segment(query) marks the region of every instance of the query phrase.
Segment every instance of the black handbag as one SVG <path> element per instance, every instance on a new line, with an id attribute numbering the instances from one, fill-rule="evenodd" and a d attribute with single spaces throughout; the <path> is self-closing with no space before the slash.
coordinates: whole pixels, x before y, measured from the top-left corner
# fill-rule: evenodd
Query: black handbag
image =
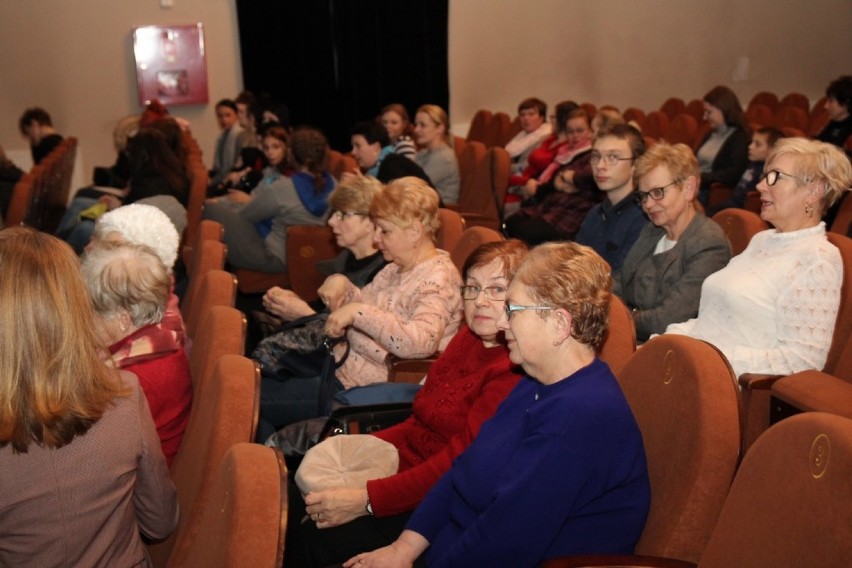
<path id="1" fill-rule="evenodd" d="M 333 410 L 319 436 L 320 441 L 330 436 L 345 434 L 370 434 L 395 425 L 404 421 L 412 414 L 412 403 L 387 403 L 358 406 L 341 406 Z"/>

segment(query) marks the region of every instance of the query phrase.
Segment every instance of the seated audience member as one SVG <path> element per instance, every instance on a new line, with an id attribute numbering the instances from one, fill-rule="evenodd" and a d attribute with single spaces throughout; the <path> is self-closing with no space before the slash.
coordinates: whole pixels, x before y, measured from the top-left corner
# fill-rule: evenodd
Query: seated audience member
<path id="1" fill-rule="evenodd" d="M 408 176 L 413 176 L 422 179 L 431 185 L 431 181 L 423 169 L 415 162 L 395 152 L 384 127 L 375 121 L 357 123 L 351 131 L 352 154 L 359 166 L 360 173 L 377 178 L 381 182 L 386 184 L 395 179 Z M 359 175 L 353 172 L 344 172 L 344 177 Z"/>
<path id="2" fill-rule="evenodd" d="M 230 99 L 222 99 L 215 106 L 218 125 L 222 131 L 217 139 L 214 154 L 214 163 L 210 173 L 209 183 L 211 188 L 216 188 L 232 170 L 235 165 L 243 147 L 252 144 L 252 138 L 251 133 L 245 130 L 239 123 L 237 103 Z"/>
<path id="3" fill-rule="evenodd" d="M 267 272 L 282 272 L 286 270 L 286 230 L 289 225 L 320 225 L 325 222 L 328 207 L 327 199 L 335 185 L 333 177 L 325 169 L 328 147 L 323 133 L 311 128 L 297 128 L 289 138 L 289 149 L 287 145 L 288 136 L 282 127 L 273 127 L 264 133 L 263 147 L 271 165 L 264 171 L 264 178 L 250 194 L 233 189 L 225 196 L 208 200 L 204 210 L 204 218 L 220 222 L 224 227 L 224 241 L 228 248 L 228 263 L 234 267 Z M 289 153 L 295 172 L 289 177 L 282 173 Z"/>
<path id="4" fill-rule="evenodd" d="M 53 126 L 51 116 L 43 109 L 36 106 L 25 111 L 19 119 L 19 130 L 22 136 L 28 140 L 31 148 L 33 165 L 38 165 L 55 148 L 62 142 L 63 138 Z"/>
<path id="5" fill-rule="evenodd" d="M 711 185 L 718 182 L 727 187 L 734 187 L 742 176 L 748 164 L 748 148 L 750 137 L 749 128 L 746 118 L 736 94 L 726 86 L 717 86 L 704 96 L 704 116 L 712 128 L 701 142 L 696 153 L 701 173 L 701 185 L 698 197 L 702 204 L 706 205 Z"/>
<path id="6" fill-rule="evenodd" d="M 548 241 L 571 239 L 575 236 L 587 212 L 599 199 L 600 192 L 596 188 L 592 178 L 590 161 L 591 151 L 590 128 L 588 114 L 581 107 L 568 112 L 565 128 L 567 143 L 560 146 L 554 159 L 536 179 L 530 179 L 522 189 L 527 198 L 518 212 L 508 217 L 505 226 L 507 234 L 533 245 Z"/>
<path id="7" fill-rule="evenodd" d="M 192 384 L 187 356 L 175 332 L 162 324 L 171 288 L 171 275 L 158 256 L 148 247 L 128 243 L 120 244 L 102 242 L 86 251 L 80 268 L 96 314 L 95 325 L 102 343 L 108 346 L 109 356 L 115 367 L 135 373 L 148 402 L 163 452 L 170 467 L 179 447 L 188 422 L 192 396 Z"/>
<path id="8" fill-rule="evenodd" d="M 636 194 L 651 222 L 644 227 L 628 253 L 615 282 L 614 291 L 632 311 L 638 341 L 645 341 L 653 334 L 662 333 L 669 324 L 679 322 L 697 315 L 702 284 L 707 276 L 725 267 L 731 257 L 730 245 L 721 227 L 696 209 L 695 201 L 699 184 L 698 164 L 691 149 L 684 144 L 672 145 L 659 141 L 635 162 L 634 175 L 638 185 Z"/>
<path id="9" fill-rule="evenodd" d="M 625 124 L 626 122 L 621 114 L 615 110 L 608 108 L 603 109 L 599 109 L 591 121 L 592 138 L 595 138 L 599 132 L 609 129 L 612 126 L 616 124 Z"/>
<path id="10" fill-rule="evenodd" d="M 181 347 L 186 347 L 187 339 L 184 323 L 179 308 L 179 299 L 174 292 L 173 268 L 177 260 L 180 241 L 180 233 L 169 216 L 159 207 L 150 204 L 152 200 L 161 200 L 174 199 L 169 197 L 157 197 L 121 207 L 102 215 L 95 224 L 94 231 L 86 250 L 91 250 L 100 246 L 104 243 L 115 244 L 131 244 L 145 246 L 155 252 L 169 273 L 170 279 L 170 293 L 162 323 L 167 328 L 175 332 L 175 337 Z M 181 206 L 176 202 L 172 202 L 175 209 Z"/>
<path id="11" fill-rule="evenodd" d="M 169 141 L 163 131 L 154 127 L 142 128 L 129 142 L 130 179 L 126 188 L 119 192 L 119 196 L 109 193 L 102 193 L 96 190 L 83 190 L 77 194 L 66 211 L 56 231 L 56 235 L 64 239 L 79 252 L 86 246 L 94 228 L 94 220 L 105 212 L 146 198 L 163 195 L 170 195 L 185 205 L 189 186 L 189 182 L 184 163 L 169 145 Z M 80 217 L 88 209 L 89 215 Z"/>
<path id="12" fill-rule="evenodd" d="M 415 125 L 414 132 L 417 144 L 422 148 L 416 156 L 416 162 L 424 171 L 433 185 L 439 192 L 442 202 L 446 204 L 455 204 L 458 200 L 460 185 L 460 178 L 457 158 L 455 152 L 451 146 L 452 137 L 450 133 L 448 119 L 446 112 L 436 105 L 422 105 L 417 111 L 415 118 Z"/>
<path id="13" fill-rule="evenodd" d="M 601 132 L 595 140 L 591 161 L 593 175 L 598 188 L 606 194 L 605 199 L 588 212 L 575 238 L 578 243 L 592 247 L 610 266 L 616 278 L 627 254 L 647 221 L 641 206 L 636 200 L 634 178 L 634 163 L 645 151 L 644 139 L 639 131 L 628 125 L 616 125 L 608 130 Z"/>
<path id="14" fill-rule="evenodd" d="M 14 187 L 25 172 L 18 167 L 9 159 L 8 159 L 2 146 L 0 146 L 0 214 L 5 219 L 11 199 Z"/>
<path id="15" fill-rule="evenodd" d="M 461 319 L 460 277 L 448 254 L 435 247 L 435 235 L 439 226 L 437 194 L 422 180 L 411 176 L 392 181 L 371 203 L 370 215 L 377 227 L 375 235 L 376 245 L 389 263 L 362 290 L 341 274 L 330 276 L 319 289 L 318 295 L 331 311 L 326 322 L 325 333 L 332 338 L 345 336 L 350 351 L 336 373 L 340 390 L 388 380 L 387 357 L 422 358 L 443 350 L 457 330 Z M 320 377 L 297 377 L 278 379 L 263 377 L 262 382 L 258 440 L 263 441 L 270 435 L 288 424 L 317 416 Z M 337 345 L 335 353 L 339 360 L 346 350 L 346 345 Z"/>
<path id="16" fill-rule="evenodd" d="M 381 192 L 383 185 L 373 178 L 362 176 L 354 176 L 342 181 L 329 196 L 329 214 L 327 224 L 331 227 L 338 245 L 344 249 L 336 258 L 317 263 L 317 267 L 322 273 L 343 275 L 359 288 L 368 284 L 385 265 L 385 260 L 374 244 L 376 227 L 369 215 L 370 206 L 375 196 Z M 321 315 L 300 329 L 279 331 L 262 340 L 252 354 L 252 358 L 259 362 L 264 375 L 268 377 L 277 373 L 278 361 L 285 349 L 293 347 L 293 334 L 303 334 L 309 329 L 316 338 L 312 348 L 319 349 L 325 337 L 324 330 L 328 309 L 318 298 L 308 301 L 299 297 L 295 292 L 277 287 L 268 289 L 263 298 L 263 305 L 269 315 L 259 316 L 267 323 L 278 326 L 282 323 L 317 314 Z"/>
<path id="17" fill-rule="evenodd" d="M 745 171 L 734 189 L 730 199 L 706 209 L 707 216 L 711 217 L 719 211 L 729 208 L 743 208 L 747 194 L 755 189 L 763 170 L 766 158 L 777 141 L 785 136 L 782 132 L 774 127 L 761 127 L 752 134 L 752 140 L 748 148 L 749 163 Z"/>
<path id="18" fill-rule="evenodd" d="M 476 438 L 419 504 L 399 538 L 387 547 L 353 557 L 343 566 L 410 566 L 422 554 L 428 566 L 494 566 L 533 567 L 550 558 L 565 555 L 632 553 L 645 523 L 651 497 L 642 435 L 614 375 L 596 356 L 606 332 L 612 282 L 608 265 L 590 249 L 574 243 L 551 243 L 532 249 L 510 284 L 499 328 L 505 331 L 511 361 L 522 366 L 526 374 L 499 407 L 493 417 L 483 424 Z"/>
<path id="19" fill-rule="evenodd" d="M 529 155 L 552 133 L 552 126 L 547 121 L 547 106 L 545 102 L 534 97 L 523 100 L 518 107 L 518 118 L 522 130 L 517 134 L 506 144 L 505 148 L 509 154 L 512 161 L 512 174 L 521 173 L 527 168 Z"/>
<path id="20" fill-rule="evenodd" d="M 511 174 L 509 183 L 511 188 L 524 186 L 529 180 L 537 178 L 554 160 L 560 149 L 571 144 L 572 137 L 567 134 L 569 114 L 580 106 L 572 101 L 565 101 L 557 104 L 555 109 L 554 124 L 555 132 L 545 139 L 535 148 L 530 153 L 527 160 L 527 166 L 522 172 Z"/>
<path id="21" fill-rule="evenodd" d="M 767 158 L 766 169 L 757 188 L 761 196 L 761 218 L 776 227 L 754 235 L 745 251 L 732 259 L 728 266 L 705 279 L 697 318 L 669 326 L 665 332 L 683 334 L 707 341 L 719 348 L 728 359 L 736 374 L 759 373 L 785 375 L 808 369 L 823 369 L 831 343 L 839 305 L 843 275 L 843 264 L 838 249 L 827 241 L 821 216 L 852 184 L 852 166 L 842 150 L 827 143 L 787 137 L 779 141 Z"/>
<path id="22" fill-rule="evenodd" d="M 821 141 L 833 144 L 841 148 L 848 148 L 850 139 L 852 135 L 852 115 L 850 115 L 850 104 L 852 104 L 852 75 L 842 76 L 830 83 L 826 90 L 826 97 L 825 108 L 828 112 L 829 122 L 819 133 L 816 138 Z"/>
<path id="23" fill-rule="evenodd" d="M 179 514 L 177 499 L 146 400 L 134 374 L 104 366 L 91 303 L 80 275 L 79 261 L 68 246 L 54 237 L 29 228 L 17 227 L 0 231 L 0 310 L 7 324 L 0 327 L 0 365 L 3 369 L 0 401 L 0 566 L 147 566 L 149 561 L 143 539 L 164 539 L 176 528 Z"/>
<path id="24" fill-rule="evenodd" d="M 412 160 L 416 158 L 417 150 L 415 144 L 411 136 L 412 132 L 412 128 L 406 108 L 402 104 L 394 103 L 383 108 L 379 116 L 379 120 L 381 124 L 386 130 L 392 146 L 394 153 L 404 156 Z"/>
<path id="25" fill-rule="evenodd" d="M 506 290 L 514 272 L 527 253 L 524 243 L 515 240 L 482 245 L 469 256 L 463 269 L 465 285 L 462 289 L 465 323 L 430 369 L 424 386 L 414 399 L 412 416 L 402 423 L 374 435 L 395 446 L 400 458 L 398 471 L 392 476 L 366 481 L 366 486 L 347 486 L 310 493 L 296 503 L 291 503 L 293 519 L 287 566 L 321 568 L 347 559 L 355 554 L 390 544 L 400 534 L 411 512 L 443 474 L 450 469 L 452 462 L 474 439 L 482 423 L 492 416 L 499 405 L 520 379 L 510 360 L 504 337 L 496 325 L 503 315 Z M 317 521 L 300 523 L 304 512 Z"/>

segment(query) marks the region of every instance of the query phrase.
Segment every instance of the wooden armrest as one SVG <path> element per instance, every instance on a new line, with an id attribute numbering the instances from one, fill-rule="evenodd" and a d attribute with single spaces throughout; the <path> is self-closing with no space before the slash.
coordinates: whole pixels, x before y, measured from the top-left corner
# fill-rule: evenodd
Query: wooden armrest
<path id="1" fill-rule="evenodd" d="M 554 558 L 543 562 L 543 568 L 568 568 L 599 567 L 628 568 L 632 567 L 663 568 L 696 568 L 696 564 L 685 561 L 658 557 L 634 555 L 582 555 L 576 556 Z"/>
<path id="2" fill-rule="evenodd" d="M 775 382 L 784 376 L 778 375 L 774 375 L 750 373 L 745 373 L 739 376 L 739 384 L 742 389 L 747 390 L 769 390 Z"/>
<path id="3" fill-rule="evenodd" d="M 432 357 L 421 359 L 401 359 L 394 357 L 388 357 L 387 362 L 389 373 L 388 378 L 388 382 L 395 382 L 418 383 L 427 373 L 433 362 L 437 359 L 437 355 Z"/>

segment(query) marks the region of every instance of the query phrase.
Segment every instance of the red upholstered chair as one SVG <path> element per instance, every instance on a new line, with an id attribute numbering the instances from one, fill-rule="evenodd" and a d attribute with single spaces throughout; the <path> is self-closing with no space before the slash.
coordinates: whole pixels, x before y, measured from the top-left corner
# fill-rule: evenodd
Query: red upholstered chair
<path id="1" fill-rule="evenodd" d="M 205 240 L 194 246 L 187 269 L 188 286 L 180 306 L 183 317 L 187 319 L 193 308 L 193 304 L 199 293 L 204 274 L 211 270 L 224 270 L 227 248 L 222 242 L 211 240 Z"/>
<path id="2" fill-rule="evenodd" d="M 337 244 L 331 229 L 328 225 L 295 225 L 287 227 L 287 242 L 286 253 L 290 288 L 298 295 L 307 300 L 315 298 L 317 290 L 327 276 L 318 271 L 316 265 L 318 261 L 333 258 L 342 251 Z"/>
<path id="3" fill-rule="evenodd" d="M 192 304 L 192 309 L 188 312 L 184 321 L 187 335 L 191 338 L 195 337 L 202 320 L 213 306 L 224 306 L 233 307 L 236 295 L 237 283 L 234 275 L 223 270 L 210 270 L 201 276 L 201 284 L 197 291 L 197 295 Z"/>
<path id="4" fill-rule="evenodd" d="M 218 359 L 215 370 L 204 385 L 196 385 L 189 423 L 180 448 L 172 465 L 171 476 L 177 488 L 181 513 L 178 527 L 169 539 L 148 548 L 155 566 L 191 566 L 188 556 L 191 544 L 200 530 L 202 513 L 212 498 L 216 476 L 225 453 L 236 443 L 253 441 L 258 418 L 260 378 L 259 369 L 252 360 L 236 355 L 226 355 Z"/>
<path id="5" fill-rule="evenodd" d="M 746 112 L 746 116 L 747 120 L 751 125 L 759 127 L 775 126 L 776 119 L 774 110 L 766 105 L 758 104 L 750 105 Z"/>
<path id="6" fill-rule="evenodd" d="M 677 97 L 669 97 L 661 106 L 659 110 L 668 115 L 670 119 L 674 119 L 678 115 L 686 112 L 686 105 L 684 101 Z"/>
<path id="7" fill-rule="evenodd" d="M 436 237 L 436 244 L 437 248 L 447 251 L 452 251 L 465 230 L 465 221 L 461 214 L 450 209 L 442 208 L 438 210 L 438 216 L 440 224 Z"/>
<path id="8" fill-rule="evenodd" d="M 452 260 L 460 273 L 469 255 L 477 248 L 483 244 L 490 242 L 498 242 L 504 240 L 503 235 L 492 229 L 480 226 L 466 228 L 460 236 L 455 245 L 450 251 Z"/>
<path id="9" fill-rule="evenodd" d="M 779 106 L 778 96 L 771 92 L 766 91 L 762 91 L 755 94 L 750 101 L 747 108 L 750 108 L 756 105 L 761 105 L 768 108 L 772 113 L 776 112 Z"/>
<path id="10" fill-rule="evenodd" d="M 11 227 L 19 225 L 26 224 L 29 217 L 35 187 L 39 180 L 41 171 L 43 171 L 43 167 L 39 166 L 35 166 L 29 173 L 23 175 L 13 188 L 10 202 L 7 211 L 5 221 L 5 227 Z"/>
<path id="11" fill-rule="evenodd" d="M 699 99 L 692 99 L 686 106 L 685 112 L 693 116 L 699 124 L 703 121 L 704 111 L 703 100 Z"/>
<path id="12" fill-rule="evenodd" d="M 461 156 L 468 142 L 467 140 L 458 136 L 453 136 L 453 142 L 452 146 L 455 153 L 457 161 L 461 161 Z"/>
<path id="13" fill-rule="evenodd" d="M 617 377 L 639 425 L 644 441 L 651 485 L 651 505 L 646 525 L 635 550 L 638 555 L 663 557 L 696 562 L 705 548 L 721 511 L 739 460 L 740 426 L 736 382 L 725 357 L 709 344 L 685 336 L 663 335 L 649 340 L 633 356 Z M 558 559 L 544 564 L 550 567 L 573 566 L 570 559 Z"/>
<path id="14" fill-rule="evenodd" d="M 194 391 L 199 390 L 199 386 L 208 382 L 217 362 L 222 355 L 231 354 L 240 355 L 244 353 L 245 336 L 247 323 L 244 315 L 239 311 L 233 308 L 225 306 L 213 306 L 202 320 L 202 324 L 193 341 L 189 357 L 190 372 Z"/>
<path id="15" fill-rule="evenodd" d="M 848 566 L 852 533 L 852 507 L 848 506 L 852 491 L 852 420 L 823 413 L 810 413 L 794 417 L 770 428 L 746 455 L 731 486 L 711 536 L 697 560 L 698 568 L 762 568 L 786 566 Z M 628 557 L 587 556 L 553 560 L 544 564 L 545 568 L 604 566 L 695 567 L 695 563 L 648 557 Z"/>
<path id="16" fill-rule="evenodd" d="M 633 122 L 637 125 L 640 130 L 642 130 L 646 116 L 644 111 L 634 107 L 630 107 L 625 110 L 623 115 L 626 122 Z"/>
<path id="17" fill-rule="evenodd" d="M 589 102 L 585 102 L 580 105 L 582 109 L 586 111 L 590 118 L 594 118 L 597 113 L 597 108 L 595 104 Z"/>
<path id="18" fill-rule="evenodd" d="M 672 118 L 668 125 L 663 138 L 672 144 L 682 143 L 690 146 L 694 143 L 695 136 L 698 130 L 698 122 L 690 115 L 683 113 Z"/>
<path id="19" fill-rule="evenodd" d="M 636 340 L 635 325 L 630 311 L 620 298 L 613 294 L 610 305 L 608 319 L 608 330 L 599 354 L 600 359 L 607 363 L 614 374 L 618 377 L 627 363 L 632 357 L 636 350 Z"/>
<path id="20" fill-rule="evenodd" d="M 184 539 L 175 546 L 181 557 L 169 562 L 168 566 L 203 566 L 209 568 L 254 567 L 281 567 L 283 560 L 288 507 L 287 472 L 283 457 L 279 450 L 252 443 L 240 442 L 232 446 L 225 454 L 218 468 L 208 499 L 200 513 L 200 519 L 197 532 L 193 535 L 184 534 Z"/>
<path id="21" fill-rule="evenodd" d="M 656 140 L 664 139 L 667 131 L 670 120 L 667 114 L 660 111 L 652 111 L 646 115 L 643 131 L 643 135 L 658 139 Z"/>
<path id="22" fill-rule="evenodd" d="M 781 106 L 776 113 L 775 121 L 777 127 L 782 128 L 789 127 L 794 128 L 804 133 L 808 130 L 810 119 L 806 110 L 796 106 Z"/>
<path id="23" fill-rule="evenodd" d="M 486 136 L 485 144 L 487 148 L 496 147 L 503 147 L 511 138 L 515 134 L 510 134 L 512 127 L 512 120 L 507 113 L 499 112 L 493 115 L 488 125 Z"/>
<path id="24" fill-rule="evenodd" d="M 712 217 L 713 221 L 720 225 L 731 244 L 732 254 L 735 256 L 744 251 L 753 236 L 758 233 L 770 227 L 754 212 L 743 209 L 730 208 L 719 211 Z"/>
<path id="25" fill-rule="evenodd" d="M 810 105 L 808 97 L 802 93 L 792 92 L 782 98 L 779 103 L 779 107 L 794 106 L 802 109 L 808 115 L 810 111 Z"/>
<path id="26" fill-rule="evenodd" d="M 487 135 L 488 125 L 492 117 L 492 112 L 485 109 L 479 109 L 474 115 L 469 127 L 466 139 L 468 141 L 475 141 L 485 144 L 487 140 Z"/>

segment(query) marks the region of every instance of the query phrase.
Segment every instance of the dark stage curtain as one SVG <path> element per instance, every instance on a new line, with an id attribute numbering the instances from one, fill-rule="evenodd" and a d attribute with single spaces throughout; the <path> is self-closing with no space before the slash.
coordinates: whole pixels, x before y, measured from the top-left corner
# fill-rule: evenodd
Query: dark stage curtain
<path id="1" fill-rule="evenodd" d="M 245 88 L 256 93 L 265 92 L 289 107 L 292 125 L 309 124 L 324 130 L 333 148 L 349 151 L 349 131 L 355 122 L 373 118 L 385 104 L 402 102 L 412 116 L 419 104 L 434 103 L 448 110 L 447 32 L 448 0 L 237 0 L 240 39 Z"/>

